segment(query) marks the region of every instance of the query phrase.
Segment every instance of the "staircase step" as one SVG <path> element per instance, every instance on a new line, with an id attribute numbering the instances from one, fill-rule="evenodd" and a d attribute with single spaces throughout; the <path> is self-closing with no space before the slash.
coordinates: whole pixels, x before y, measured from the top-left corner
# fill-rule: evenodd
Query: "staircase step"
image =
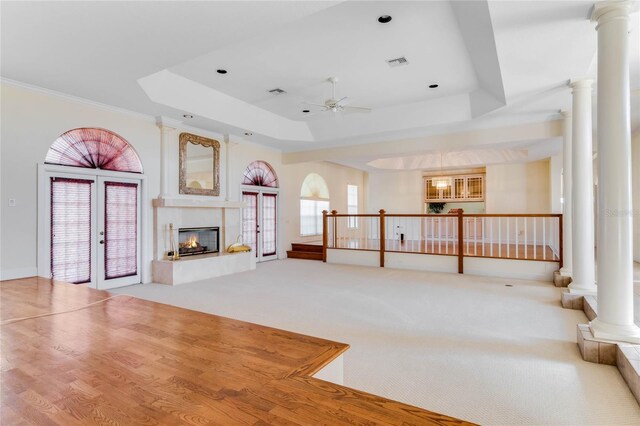
<path id="1" fill-rule="evenodd" d="M 295 251 L 287 251 L 287 257 L 290 258 L 302 259 L 313 260 L 322 260 L 323 256 L 322 252 L 319 253 L 317 252 Z"/>
<path id="2" fill-rule="evenodd" d="M 297 243 L 292 243 L 292 251 L 307 252 L 322 253 L 323 249 L 322 245 L 315 244 Z"/>

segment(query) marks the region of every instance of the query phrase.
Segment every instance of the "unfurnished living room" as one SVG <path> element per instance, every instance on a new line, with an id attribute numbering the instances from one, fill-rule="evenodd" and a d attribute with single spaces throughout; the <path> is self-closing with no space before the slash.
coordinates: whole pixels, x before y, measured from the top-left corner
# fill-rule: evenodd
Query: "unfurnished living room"
<path id="1" fill-rule="evenodd" d="M 638 1 L 56 1 L 1 1 L 0 6 L 0 423 L 4 425 L 375 425 L 640 425 L 640 7 Z"/>

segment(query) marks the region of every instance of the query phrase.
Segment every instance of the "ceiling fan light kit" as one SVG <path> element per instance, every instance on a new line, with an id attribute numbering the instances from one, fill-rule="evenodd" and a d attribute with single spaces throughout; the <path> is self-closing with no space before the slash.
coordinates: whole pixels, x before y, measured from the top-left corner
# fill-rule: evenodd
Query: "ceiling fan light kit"
<path id="1" fill-rule="evenodd" d="M 323 108 L 318 112 L 331 112 L 335 113 L 340 112 L 370 112 L 372 108 L 357 106 L 347 106 L 348 97 L 343 97 L 337 100 L 336 91 L 336 85 L 338 81 L 338 77 L 329 77 L 326 81 L 332 84 L 332 97 L 324 101 L 324 104 L 305 102 L 302 104 Z M 305 113 L 310 110 L 303 110 Z"/>

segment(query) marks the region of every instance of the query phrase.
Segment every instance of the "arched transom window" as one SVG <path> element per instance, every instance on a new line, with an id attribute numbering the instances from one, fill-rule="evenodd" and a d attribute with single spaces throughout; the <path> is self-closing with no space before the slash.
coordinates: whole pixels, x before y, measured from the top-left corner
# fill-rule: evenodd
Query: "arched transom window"
<path id="1" fill-rule="evenodd" d="M 278 179 L 276 174 L 272 167 L 267 163 L 263 161 L 254 161 L 245 169 L 243 183 L 245 185 L 261 186 L 263 187 L 278 188 Z"/>
<path id="2" fill-rule="evenodd" d="M 143 173 L 141 161 L 134 149 L 125 139 L 115 133 L 105 129 L 97 128 L 78 128 L 65 132 L 54 141 L 46 155 L 45 163 L 50 164 L 136 173 Z"/>
<path id="3" fill-rule="evenodd" d="M 323 231 L 323 222 L 322 211 L 325 210 L 329 211 L 330 200 L 329 189 L 324 179 L 319 175 L 315 173 L 309 173 L 302 183 L 300 198 L 300 232 L 301 236 L 306 236 L 321 235 Z"/>

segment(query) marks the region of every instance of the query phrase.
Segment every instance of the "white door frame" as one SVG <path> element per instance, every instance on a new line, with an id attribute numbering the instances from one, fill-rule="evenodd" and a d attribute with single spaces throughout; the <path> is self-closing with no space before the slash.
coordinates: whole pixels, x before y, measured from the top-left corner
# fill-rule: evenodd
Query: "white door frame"
<path id="1" fill-rule="evenodd" d="M 47 278 L 51 277 L 50 252 L 51 236 L 50 211 L 50 177 L 57 176 L 72 176 L 77 178 L 93 180 L 98 182 L 98 177 L 117 179 L 131 179 L 140 181 L 140 242 L 139 246 L 140 254 L 140 279 L 142 283 L 149 282 L 150 275 L 148 269 L 151 261 L 148 257 L 152 250 L 144 243 L 150 240 L 147 235 L 148 231 L 147 221 L 149 210 L 147 192 L 146 177 L 141 174 L 65 166 L 54 165 L 39 163 L 38 168 L 38 195 L 37 244 L 37 261 L 38 275 Z M 93 276 L 96 270 L 92 267 L 92 277 L 91 286 L 95 286 L 98 280 Z M 97 224 L 97 217 L 92 217 L 93 224 Z M 97 195 L 97 190 L 92 192 L 92 197 Z M 92 264 L 95 265 L 94 258 L 92 257 Z M 92 248 L 93 256 L 96 249 Z"/>
<path id="2" fill-rule="evenodd" d="M 252 192 L 258 194 L 257 205 L 257 221 L 260 226 L 262 226 L 262 194 L 275 194 L 277 198 L 276 199 L 276 252 L 274 255 L 264 256 L 262 254 L 262 232 L 259 233 L 256 242 L 257 261 L 260 262 L 264 261 L 275 260 L 279 258 L 281 243 L 280 209 L 281 202 L 279 188 L 275 188 L 247 185 L 241 185 L 241 199 L 244 192 Z M 240 224 L 242 233 L 243 216 L 241 212 Z"/>
<path id="3" fill-rule="evenodd" d="M 141 283 L 141 272 L 142 266 L 140 254 L 141 248 L 141 227 L 141 180 L 129 177 L 125 178 L 108 177 L 99 176 L 97 180 L 97 188 L 98 200 L 101 200 L 103 204 L 98 205 L 97 220 L 95 223 L 100 235 L 95 237 L 97 241 L 96 248 L 96 259 L 98 259 L 96 282 L 97 288 L 103 290 Z M 137 198 L 137 206 L 136 211 L 137 217 L 138 231 L 136 234 L 136 245 L 137 273 L 134 275 L 106 280 L 105 275 L 105 245 L 104 240 L 105 236 L 105 211 L 102 207 L 106 205 L 105 186 L 105 182 L 126 183 L 136 184 Z"/>

